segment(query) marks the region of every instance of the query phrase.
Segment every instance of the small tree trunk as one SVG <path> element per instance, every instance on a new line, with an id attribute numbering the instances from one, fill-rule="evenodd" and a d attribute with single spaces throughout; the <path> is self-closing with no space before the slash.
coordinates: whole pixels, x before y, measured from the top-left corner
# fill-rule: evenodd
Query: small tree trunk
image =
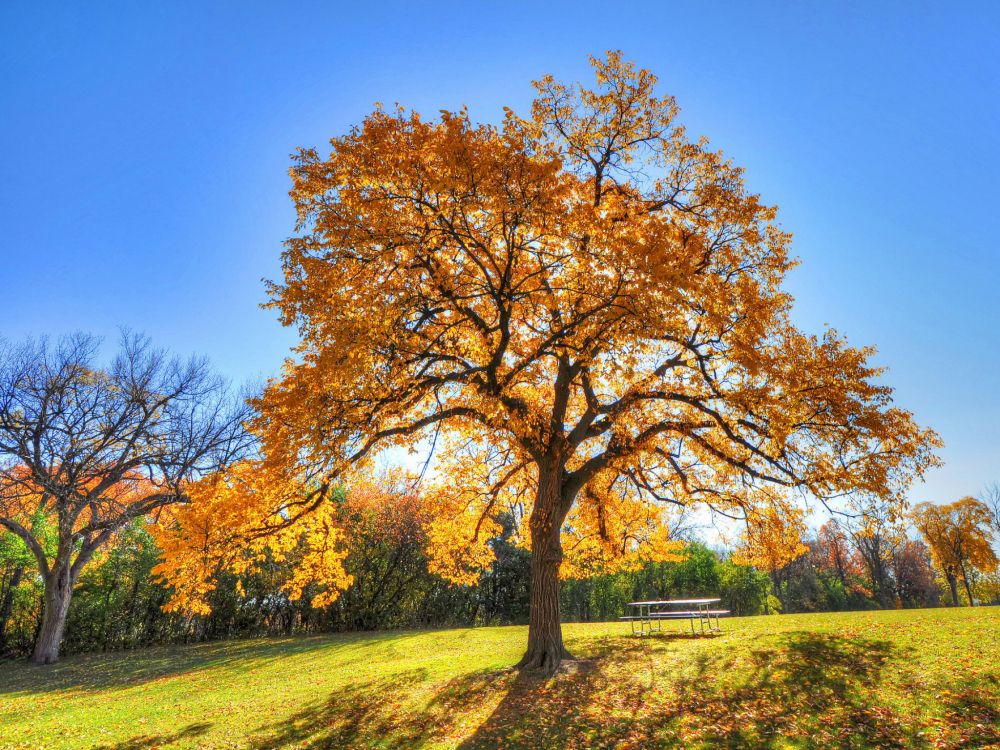
<path id="1" fill-rule="evenodd" d="M 6 649 L 6 633 L 7 625 L 13 609 L 13 603 L 15 592 L 23 576 L 25 566 L 19 565 L 14 568 L 0 604 L 0 656 L 2 656 Z"/>
<path id="2" fill-rule="evenodd" d="M 968 597 L 969 602 L 969 606 L 975 606 L 975 604 L 971 587 L 968 577 L 963 575 L 963 581 Z"/>
<path id="3" fill-rule="evenodd" d="M 72 584 L 68 565 L 53 570 L 45 579 L 45 587 L 42 624 L 37 637 L 31 660 L 33 663 L 42 665 L 55 663 L 58 659 L 61 642 L 71 598 Z"/>
<path id="4" fill-rule="evenodd" d="M 573 658 L 564 647 L 561 629 L 559 572 L 562 559 L 562 551 L 560 538 L 562 519 L 558 508 L 560 497 L 557 481 L 540 479 L 538 496 L 530 521 L 532 541 L 528 646 L 525 654 L 517 666 L 521 669 L 539 670 L 550 676 L 557 670 L 562 660 Z"/>
<path id="5" fill-rule="evenodd" d="M 957 579 L 955 575 L 951 574 L 946 575 L 950 589 L 953 605 L 957 607 L 959 604 L 957 584 Z"/>
<path id="6" fill-rule="evenodd" d="M 781 611 L 788 611 L 782 596 L 782 591 L 781 584 L 777 570 L 772 568 L 768 571 L 772 586 L 772 590 L 776 599 L 777 599 L 781 606 Z M 767 604 L 765 604 L 765 609 L 767 609 Z M 770 613 L 767 610 L 766 615 Z"/>

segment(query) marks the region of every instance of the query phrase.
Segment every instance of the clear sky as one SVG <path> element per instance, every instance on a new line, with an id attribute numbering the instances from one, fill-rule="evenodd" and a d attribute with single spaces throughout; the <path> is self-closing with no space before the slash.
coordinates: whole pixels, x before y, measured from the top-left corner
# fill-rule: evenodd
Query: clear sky
<path id="1" fill-rule="evenodd" d="M 277 276 L 281 241 L 293 231 L 287 172 L 290 152 L 298 145 L 320 146 L 361 119 L 375 101 L 404 104 L 427 114 L 467 104 L 476 119 L 496 120 L 505 104 L 524 111 L 532 96 L 529 81 L 547 72 L 569 80 L 589 75 L 585 55 L 615 48 L 660 76 L 662 90 L 676 96 L 690 132 L 706 135 L 746 170 L 749 186 L 780 209 L 803 264 L 789 278 L 800 326 L 817 334 L 829 322 L 856 344 L 876 343 L 900 402 L 944 437 L 946 465 L 913 492 L 913 500 L 949 501 L 1000 478 L 1000 252 L 996 227 L 1000 201 L 1000 3 L 650 2 L 645 4 L 566 2 L 357 3 L 45 2 L 5 0 L 0 7 L 0 334 L 10 338 L 83 329 L 115 338 L 118 325 L 144 331 L 174 351 L 206 353 L 220 370 L 238 381 L 274 374 L 294 337 L 257 305 L 265 298 L 261 278 Z"/>

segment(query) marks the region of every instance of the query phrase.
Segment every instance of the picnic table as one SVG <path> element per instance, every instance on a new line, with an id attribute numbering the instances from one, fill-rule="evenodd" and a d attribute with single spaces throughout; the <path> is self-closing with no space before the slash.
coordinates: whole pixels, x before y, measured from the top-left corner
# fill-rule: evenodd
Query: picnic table
<path id="1" fill-rule="evenodd" d="M 630 622 L 633 635 L 639 635 L 660 632 L 663 619 L 687 619 L 691 622 L 692 635 L 696 633 L 694 624 L 695 620 L 699 621 L 702 634 L 709 632 L 714 633 L 721 632 L 719 616 L 729 614 L 728 610 L 712 609 L 711 605 L 721 602 L 720 598 L 701 598 L 699 599 L 683 599 L 628 602 L 628 607 L 636 608 L 635 613 L 621 617 L 621 620 Z M 688 607 L 683 610 L 672 609 L 675 607 Z M 713 615 L 715 619 L 715 625 L 711 624 Z"/>

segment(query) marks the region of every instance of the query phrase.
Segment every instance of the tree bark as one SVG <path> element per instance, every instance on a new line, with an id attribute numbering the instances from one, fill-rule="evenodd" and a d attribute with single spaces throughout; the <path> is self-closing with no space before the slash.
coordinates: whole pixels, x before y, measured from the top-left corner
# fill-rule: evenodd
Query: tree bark
<path id="1" fill-rule="evenodd" d="M 540 477 L 538 493 L 530 521 L 532 551 L 530 577 L 528 646 L 525 654 L 517 666 L 522 669 L 540 671 L 547 675 L 553 674 L 564 660 L 573 658 L 563 644 L 561 626 L 559 573 L 562 557 L 560 534 L 565 514 L 559 484 L 556 479 Z"/>
<path id="2" fill-rule="evenodd" d="M 963 570 L 963 583 L 967 593 L 970 607 L 975 606 L 975 602 L 973 598 L 973 595 L 968 575 L 966 575 Z"/>
<path id="3" fill-rule="evenodd" d="M 13 570 L 3 596 L 2 600 L 0 600 L 0 656 L 2 656 L 6 649 L 6 639 L 7 627 L 13 608 L 13 603 L 15 592 L 22 579 L 24 571 L 24 565 L 17 565 Z"/>
<path id="4" fill-rule="evenodd" d="M 36 641 L 31 659 L 33 663 L 43 665 L 55 663 L 58 659 L 61 642 L 72 593 L 72 578 L 68 564 L 56 566 L 45 578 L 45 586 L 42 623 Z"/>
<path id="5" fill-rule="evenodd" d="M 951 574 L 946 575 L 949 584 L 953 605 L 957 607 L 959 604 L 957 584 L 957 579 L 955 575 Z"/>

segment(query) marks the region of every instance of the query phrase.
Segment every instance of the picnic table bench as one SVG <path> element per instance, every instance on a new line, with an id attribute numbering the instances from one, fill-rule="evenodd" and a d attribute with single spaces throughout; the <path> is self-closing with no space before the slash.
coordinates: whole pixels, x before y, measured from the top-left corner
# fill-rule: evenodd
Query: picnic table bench
<path id="1" fill-rule="evenodd" d="M 630 622 L 633 635 L 639 635 L 660 632 L 663 619 L 686 619 L 690 621 L 692 634 L 696 633 L 694 624 L 695 620 L 699 621 L 702 635 L 706 632 L 721 632 L 719 617 L 730 614 L 729 610 L 712 609 L 711 605 L 722 601 L 718 598 L 704 598 L 700 599 L 684 599 L 629 602 L 627 606 L 637 608 L 637 614 L 623 616 L 618 619 Z M 683 610 L 670 609 L 670 607 L 685 606 L 691 608 Z M 713 615 L 715 619 L 715 625 L 711 624 Z"/>

